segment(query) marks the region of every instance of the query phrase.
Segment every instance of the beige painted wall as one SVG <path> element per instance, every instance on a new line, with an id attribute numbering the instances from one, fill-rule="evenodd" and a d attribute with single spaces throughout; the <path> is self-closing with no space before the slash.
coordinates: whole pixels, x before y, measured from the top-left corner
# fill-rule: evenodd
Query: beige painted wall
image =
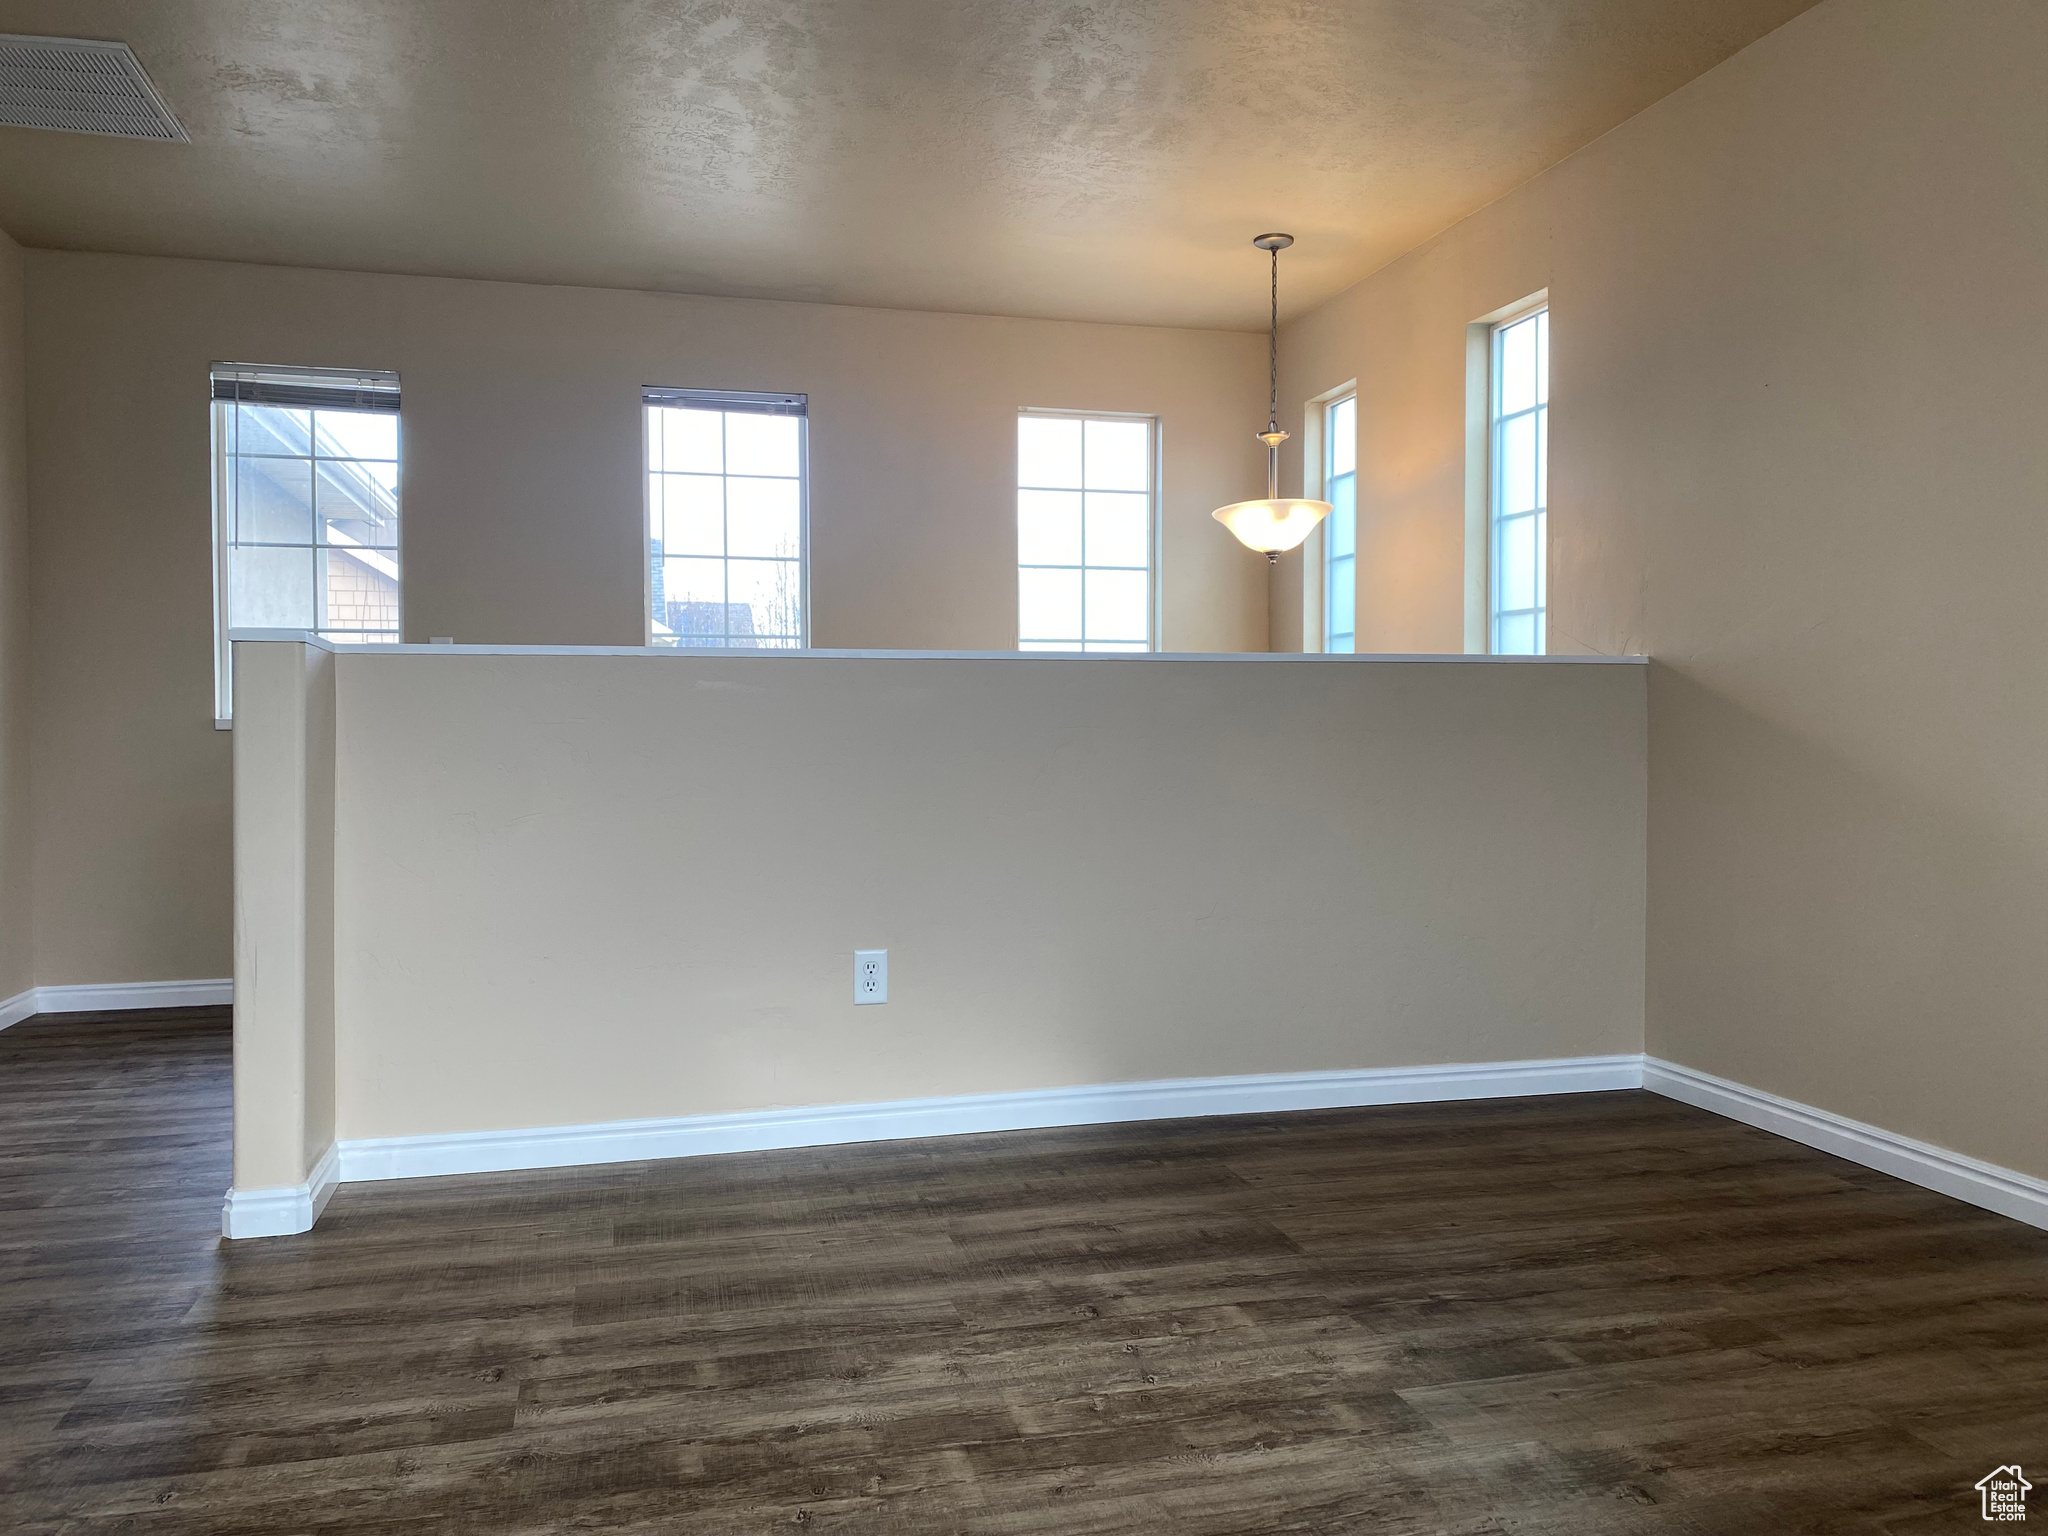
<path id="1" fill-rule="evenodd" d="M 2048 9 L 2033 0 L 1829 0 L 1438 240 L 1285 329 L 1283 398 L 1297 401 L 1354 375 L 1361 380 L 1360 648 L 1457 650 L 1462 605 L 1464 325 L 1545 286 L 1553 309 L 1552 647 L 1653 654 L 1648 1043 L 1653 1053 L 2029 1172 L 2048 1169 L 2048 427 Z"/>
<path id="2" fill-rule="evenodd" d="M 323 647 L 301 644 L 238 645 L 235 684 L 239 724 L 234 733 L 235 1010 L 234 1181 L 237 1188 L 268 1188 L 300 1184 L 334 1139 L 335 657 Z"/>
<path id="3" fill-rule="evenodd" d="M 26 421 L 25 253 L 0 232 L 0 1001 L 16 996 L 34 984 L 32 957 L 32 848 L 29 788 L 30 692 L 31 675 L 28 612 L 29 548 Z"/>
<path id="4" fill-rule="evenodd" d="M 808 391 L 811 401 L 813 639 L 831 647 L 1002 648 L 1014 643 L 1014 417 L 1023 405 L 1159 414 L 1165 451 L 1162 586 L 1166 644 L 1185 651 L 1264 648 L 1264 568 L 1207 518 L 1213 505 L 1253 493 L 1262 471 L 1247 426 L 1260 411 L 1260 339 L 1240 334 L 969 317 L 34 251 L 28 258 L 36 669 L 37 981 L 48 984 L 225 975 L 229 968 L 229 742 L 211 729 L 211 574 L 206 366 L 215 360 L 394 368 L 404 385 L 406 634 L 483 643 L 639 644 L 644 596 L 639 388 L 644 383 Z"/>
<path id="5" fill-rule="evenodd" d="M 555 657 L 413 654 L 336 657 L 337 1125 L 343 1138 L 452 1132 L 1158 1078 L 1634 1052 L 1641 1046 L 1645 771 L 1644 668 L 1632 664 L 1455 662 Z M 854 1009 L 853 950 L 889 949 L 891 1002 Z"/>

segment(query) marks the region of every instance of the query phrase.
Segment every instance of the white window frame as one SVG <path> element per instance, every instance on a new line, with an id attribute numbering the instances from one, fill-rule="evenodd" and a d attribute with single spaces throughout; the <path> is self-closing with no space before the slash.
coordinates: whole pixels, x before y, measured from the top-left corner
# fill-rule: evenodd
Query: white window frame
<path id="1" fill-rule="evenodd" d="M 643 644 L 654 649 L 652 488 L 655 471 L 651 467 L 652 411 L 664 405 L 726 411 L 773 406 L 786 408 L 775 413 L 795 415 L 798 425 L 799 548 L 796 562 L 798 569 L 798 650 L 810 649 L 811 592 L 808 395 L 800 392 L 763 392 L 643 385 L 641 480 L 643 507 L 641 556 Z M 728 645 L 661 648 L 712 653 L 736 648 Z M 722 563 L 733 559 L 729 554 L 718 557 Z M 721 470 L 721 480 L 731 477 Z"/>
<path id="2" fill-rule="evenodd" d="M 1485 650 L 1491 654 L 1547 654 L 1547 489 L 1548 347 L 1543 348 L 1543 377 L 1536 397 L 1530 406 L 1512 413 L 1502 413 L 1502 355 L 1505 335 L 1515 327 L 1548 315 L 1547 295 L 1519 306 L 1511 313 L 1491 321 L 1487 337 L 1486 441 L 1487 445 Z M 1538 497 L 1533 509 L 1503 516 L 1501 501 L 1505 479 L 1502 468 L 1504 436 L 1509 424 L 1526 416 L 1535 422 Z M 1537 528 L 1534 607 L 1509 610 L 1501 608 L 1501 539 L 1505 524 L 1532 518 Z M 1500 629 L 1503 618 L 1532 617 L 1535 643 L 1533 651 L 1504 653 L 1500 649 Z"/>
<path id="3" fill-rule="evenodd" d="M 1349 472 L 1352 488 L 1352 552 L 1348 555 L 1336 556 L 1330 527 L 1325 526 L 1320 546 L 1321 596 L 1320 613 L 1321 650 L 1326 653 L 1349 654 L 1356 653 L 1357 607 L 1357 561 L 1358 535 L 1357 396 L 1355 383 L 1321 400 L 1319 416 L 1321 427 L 1318 455 L 1321 466 L 1317 498 L 1334 503 L 1334 482 L 1341 477 L 1335 470 L 1335 454 L 1338 438 L 1334 423 L 1337 411 L 1347 403 L 1351 405 L 1353 466 Z M 1353 579 L 1352 630 L 1340 637 L 1333 633 L 1330 626 L 1335 567 L 1338 560 L 1349 560 Z M 1341 652 L 1333 644 L 1339 637 L 1350 642 Z M 1325 524 L 1332 524 L 1337 514 L 1334 507 Z"/>
<path id="4" fill-rule="evenodd" d="M 1024 407 L 1017 412 L 1019 417 L 1043 417 L 1087 421 L 1131 421 L 1143 423 L 1148 430 L 1147 553 L 1147 613 L 1145 650 L 1164 650 L 1161 592 L 1162 545 L 1161 490 L 1163 476 L 1162 425 L 1159 417 L 1148 413 L 1056 408 Z M 1086 631 L 1086 572 L 1090 569 L 1131 569 L 1127 567 L 1090 566 L 1086 559 L 1085 515 L 1080 566 L 1026 566 L 1021 560 L 1013 563 L 1013 569 L 1065 569 L 1082 571 L 1083 591 L 1083 635 Z M 1034 487 L 1023 485 L 1020 467 L 1012 476 L 1012 547 L 1016 538 L 1016 492 L 1033 489 L 1068 490 L 1073 487 Z M 1021 651 L 1025 644 L 1020 611 L 1013 633 L 1013 642 Z M 1115 654 L 1106 650 L 1095 654 Z M 1085 445 L 1083 475 L 1085 484 Z"/>
<path id="5" fill-rule="evenodd" d="M 1324 651 L 1326 626 L 1328 539 L 1325 518 L 1317 524 L 1303 544 L 1300 570 L 1301 598 L 1299 617 L 1300 650 L 1310 655 Z M 1326 500 L 1327 438 L 1327 406 L 1358 393 L 1358 380 L 1354 378 L 1309 398 L 1303 404 L 1301 436 L 1304 496 Z"/>
<path id="6" fill-rule="evenodd" d="M 301 365 L 213 362 L 208 369 L 211 520 L 213 547 L 214 729 L 232 730 L 233 685 L 230 594 L 231 552 L 230 500 L 234 483 L 232 461 L 242 456 L 232 448 L 230 435 L 222 430 L 223 408 L 232 409 L 233 402 L 219 397 L 220 382 L 238 375 L 269 375 L 346 388 L 353 386 L 399 391 L 399 374 L 386 370 L 340 369 Z M 401 405 L 397 424 L 399 480 L 396 555 L 400 634 L 402 640 L 405 596 L 404 567 L 405 516 L 403 511 L 404 421 Z M 322 542 L 321 520 L 315 507 L 310 549 L 329 547 Z"/>

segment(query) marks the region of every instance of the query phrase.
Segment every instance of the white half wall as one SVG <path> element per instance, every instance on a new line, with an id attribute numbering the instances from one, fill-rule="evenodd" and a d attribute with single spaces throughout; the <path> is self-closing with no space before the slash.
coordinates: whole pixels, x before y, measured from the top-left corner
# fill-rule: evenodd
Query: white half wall
<path id="1" fill-rule="evenodd" d="M 338 654 L 335 860 L 336 1126 L 342 1141 L 1054 1089 L 1083 1084 L 1607 1055 L 1641 1050 L 1645 757 L 1643 668 L 1629 664 L 1115 658 L 431 654 Z M 890 1002 L 853 1006 L 853 951 L 890 951 Z"/>
<path id="2" fill-rule="evenodd" d="M 1645 670 L 1634 662 L 1130 657 L 523 654 L 444 648 L 336 650 L 331 746 L 308 730 L 324 676 L 299 641 L 249 641 L 241 652 L 284 651 L 279 665 L 239 668 L 236 737 L 279 741 L 264 773 L 309 778 L 294 796 L 239 774 L 242 966 L 285 964 L 281 1009 L 258 1018 L 257 992 L 238 970 L 237 1091 L 273 1108 L 237 1116 L 237 1187 L 290 1190 L 308 1177 L 320 1148 L 321 965 L 331 964 L 333 1138 L 353 1143 L 776 1113 L 804 1106 L 898 1104 L 1199 1080 L 1601 1058 L 1642 1050 Z M 853 1005 L 853 951 L 890 950 L 890 1002 Z M 323 750 L 334 772 L 331 848 L 314 838 Z M 331 930 L 312 875 L 331 852 Z M 289 911 L 304 911 L 305 944 L 275 930 Z"/>

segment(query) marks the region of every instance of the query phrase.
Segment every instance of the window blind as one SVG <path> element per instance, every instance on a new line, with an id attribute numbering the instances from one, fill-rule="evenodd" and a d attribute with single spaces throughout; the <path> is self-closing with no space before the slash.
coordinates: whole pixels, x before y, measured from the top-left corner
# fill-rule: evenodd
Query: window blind
<path id="1" fill-rule="evenodd" d="M 295 368 L 291 369 L 239 364 L 215 364 L 212 370 L 212 399 L 303 409 L 340 409 L 397 413 L 400 409 L 399 377 L 396 373 Z"/>
<path id="2" fill-rule="evenodd" d="M 727 412 L 802 417 L 807 416 L 807 394 L 766 393 L 645 386 L 643 390 L 643 404 L 649 406 L 711 410 Z"/>

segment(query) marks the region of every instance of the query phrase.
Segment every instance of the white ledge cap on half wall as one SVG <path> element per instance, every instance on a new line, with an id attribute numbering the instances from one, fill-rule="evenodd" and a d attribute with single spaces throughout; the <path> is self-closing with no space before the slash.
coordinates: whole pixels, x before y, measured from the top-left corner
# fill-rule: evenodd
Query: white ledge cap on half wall
<path id="1" fill-rule="evenodd" d="M 784 660 L 793 658 L 877 660 L 987 660 L 1021 662 L 1216 662 L 1293 664 L 1408 663 L 1450 663 L 1500 665 L 1645 665 L 1650 658 L 1640 655 L 1507 655 L 1444 653 L 1382 653 L 1348 654 L 1281 652 L 1202 653 L 1198 652 L 971 651 L 831 649 L 679 648 L 643 646 L 483 645 L 444 644 L 351 644 L 334 642 L 302 630 L 238 628 L 229 630 L 230 641 L 301 643 L 338 654 L 381 656 L 406 655 L 609 656 L 707 660 Z"/>

